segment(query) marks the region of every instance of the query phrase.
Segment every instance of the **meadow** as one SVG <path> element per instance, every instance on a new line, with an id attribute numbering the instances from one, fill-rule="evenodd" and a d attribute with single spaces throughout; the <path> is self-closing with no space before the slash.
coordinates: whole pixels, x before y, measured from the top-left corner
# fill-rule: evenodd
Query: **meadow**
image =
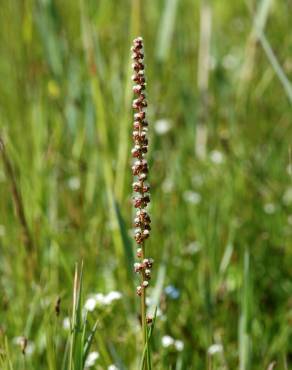
<path id="1" fill-rule="evenodd" d="M 83 272 L 81 315 L 87 310 L 88 333 L 95 327 L 85 369 L 139 369 L 143 347 L 139 317 L 139 299 L 136 295 L 137 278 L 133 270 L 134 260 L 131 154 L 133 113 L 130 49 L 134 37 L 143 36 L 145 45 L 149 131 L 149 180 L 151 187 L 152 234 L 147 243 L 147 251 L 155 261 L 147 299 L 148 307 L 152 313 L 157 309 L 151 344 L 153 369 L 197 370 L 288 370 L 292 364 L 292 92 L 292 1 L 254 0 L 222 1 L 200 0 L 98 0 L 10 0 L 0 3 L 0 370 L 80 370 L 84 365 L 68 364 L 69 353 L 70 321 L 74 312 L 73 290 L 79 291 L 73 276 L 76 264 Z"/>

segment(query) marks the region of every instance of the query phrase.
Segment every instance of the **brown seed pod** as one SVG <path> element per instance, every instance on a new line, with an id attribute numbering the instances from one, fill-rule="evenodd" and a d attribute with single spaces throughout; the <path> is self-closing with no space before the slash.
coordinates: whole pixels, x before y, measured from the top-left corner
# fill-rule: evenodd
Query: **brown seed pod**
<path id="1" fill-rule="evenodd" d="M 149 325 L 153 323 L 153 317 L 149 316 L 147 316 L 146 319 L 147 324 Z"/>
<path id="2" fill-rule="evenodd" d="M 140 111 L 142 112 L 139 112 L 134 115 L 134 119 L 138 121 L 140 121 L 144 120 L 146 115 L 144 111 Z"/>

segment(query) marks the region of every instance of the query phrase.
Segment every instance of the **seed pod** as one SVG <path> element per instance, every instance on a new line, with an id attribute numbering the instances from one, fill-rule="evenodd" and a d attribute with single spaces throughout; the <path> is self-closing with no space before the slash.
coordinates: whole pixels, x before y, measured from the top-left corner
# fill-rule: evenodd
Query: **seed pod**
<path id="1" fill-rule="evenodd" d="M 134 263 L 134 271 L 137 273 L 141 271 L 142 270 L 143 270 L 144 265 L 140 263 Z"/>
<path id="2" fill-rule="evenodd" d="M 149 237 L 150 233 L 148 229 L 145 229 L 143 232 L 143 238 L 146 239 Z"/>
<path id="3" fill-rule="evenodd" d="M 151 278 L 151 270 L 150 269 L 146 269 L 145 272 L 145 276 L 147 280 L 150 280 Z"/>
<path id="4" fill-rule="evenodd" d="M 141 184 L 138 182 L 134 182 L 133 185 L 133 190 L 136 192 L 140 192 L 141 188 Z"/>
<path id="5" fill-rule="evenodd" d="M 150 197 L 147 195 L 145 196 L 143 196 L 142 199 L 143 204 L 148 205 L 146 204 L 150 202 Z"/>
<path id="6" fill-rule="evenodd" d="M 149 269 L 151 269 L 153 265 L 154 262 L 152 258 L 148 258 L 150 259 L 145 259 L 143 260 L 143 264 Z"/>
<path id="7" fill-rule="evenodd" d="M 143 43 L 142 45 L 143 40 L 142 37 L 139 37 L 135 39 L 134 40 L 133 42 L 135 49 L 142 49 L 143 47 Z"/>
<path id="8" fill-rule="evenodd" d="M 142 286 L 145 288 L 147 288 L 149 284 L 149 282 L 145 280 L 144 282 L 143 280 Z"/>
<path id="9" fill-rule="evenodd" d="M 142 112 L 139 112 L 134 115 L 134 119 L 138 121 L 140 121 L 144 120 L 146 115 L 144 111 L 140 111 Z"/>
<path id="10" fill-rule="evenodd" d="M 151 187 L 147 184 L 148 185 L 144 185 L 142 189 L 143 194 L 144 193 L 149 192 L 150 188 Z"/>
<path id="11" fill-rule="evenodd" d="M 133 92 L 137 94 L 141 93 L 142 90 L 145 89 L 145 86 L 141 85 L 135 85 L 133 88 Z"/>
<path id="12" fill-rule="evenodd" d="M 132 149 L 131 154 L 132 152 L 132 157 L 135 158 L 139 158 L 141 156 L 141 152 L 142 152 L 140 148 L 140 150 L 136 149 Z"/>
<path id="13" fill-rule="evenodd" d="M 141 173 L 138 178 L 140 180 L 138 181 L 143 181 L 147 179 L 147 174 L 145 173 Z"/>
<path id="14" fill-rule="evenodd" d="M 133 139 L 134 141 L 138 141 L 140 138 L 140 134 L 138 130 L 134 130 L 136 131 L 133 131 Z"/>
<path id="15" fill-rule="evenodd" d="M 132 64 L 132 69 L 133 67 L 134 71 L 138 72 L 140 70 L 144 68 L 143 64 L 139 62 L 135 62 Z"/>
<path id="16" fill-rule="evenodd" d="M 134 237 L 137 243 L 140 244 L 141 244 L 142 240 L 142 236 L 141 232 L 135 232 L 135 233 Z"/>
<path id="17" fill-rule="evenodd" d="M 141 61 L 139 60 L 143 59 L 144 55 L 141 51 L 135 50 L 131 50 L 133 51 L 132 55 L 132 59 L 137 61 Z"/>
<path id="18" fill-rule="evenodd" d="M 153 320 L 153 317 L 149 316 L 147 316 L 146 319 L 147 324 L 150 324 L 148 325 L 152 324 Z"/>
<path id="19" fill-rule="evenodd" d="M 138 121 L 134 121 L 133 126 L 135 130 L 139 130 L 141 123 Z"/>
<path id="20" fill-rule="evenodd" d="M 141 296 L 142 294 L 142 288 L 143 287 L 139 286 L 136 288 L 136 292 L 138 296 Z"/>

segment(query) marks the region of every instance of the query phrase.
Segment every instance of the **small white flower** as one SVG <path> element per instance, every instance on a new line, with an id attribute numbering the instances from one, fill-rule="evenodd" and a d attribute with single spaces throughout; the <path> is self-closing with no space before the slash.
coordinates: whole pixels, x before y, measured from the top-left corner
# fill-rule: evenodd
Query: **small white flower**
<path id="1" fill-rule="evenodd" d="M 71 190 L 75 190 L 75 191 L 79 189 L 80 187 L 80 179 L 77 177 L 72 177 L 70 178 L 69 178 L 68 182 L 68 186 Z"/>
<path id="2" fill-rule="evenodd" d="M 31 341 L 27 340 L 24 336 L 20 336 L 13 338 L 13 340 L 12 340 L 14 344 L 19 345 L 24 351 L 26 353 L 24 354 L 29 356 L 29 355 L 33 354 L 33 353 L 35 349 L 35 344 Z"/>
<path id="3" fill-rule="evenodd" d="M 65 317 L 63 321 L 63 327 L 65 330 L 69 330 L 70 328 L 70 321 L 69 317 Z"/>
<path id="4" fill-rule="evenodd" d="M 197 253 L 201 250 L 201 246 L 198 241 L 194 241 L 190 243 L 186 246 L 186 252 L 192 255 L 196 254 Z"/>
<path id="5" fill-rule="evenodd" d="M 146 298 L 145 296 L 145 300 L 146 306 L 150 306 L 152 303 L 151 298 L 147 296 Z"/>
<path id="6" fill-rule="evenodd" d="M 201 199 L 201 195 L 199 193 L 192 191 L 188 190 L 183 193 L 183 197 L 186 202 L 196 205 L 200 203 Z"/>
<path id="7" fill-rule="evenodd" d="M 24 338 L 23 336 L 17 336 L 19 337 L 14 337 L 12 341 L 14 344 L 19 345 L 23 342 Z"/>
<path id="8" fill-rule="evenodd" d="M 217 353 L 219 353 L 223 351 L 223 346 L 220 344 L 215 344 L 211 345 L 208 349 L 208 353 L 209 355 L 213 355 Z"/>
<path id="9" fill-rule="evenodd" d="M 275 213 L 276 208 L 274 204 L 272 203 L 268 203 L 266 204 L 265 204 L 263 208 L 264 208 L 265 213 L 270 214 L 271 214 Z"/>
<path id="10" fill-rule="evenodd" d="M 119 370 L 117 366 L 113 364 L 108 366 L 108 370 Z"/>
<path id="11" fill-rule="evenodd" d="M 25 353 L 27 356 L 32 355 L 35 350 L 35 344 L 33 342 L 29 341 L 26 347 Z"/>
<path id="12" fill-rule="evenodd" d="M 101 293 L 99 293 L 95 294 L 94 298 L 96 303 L 103 306 L 107 306 L 113 303 L 113 302 L 122 298 L 122 293 L 118 291 L 112 291 L 105 295 Z"/>
<path id="13" fill-rule="evenodd" d="M 84 307 L 87 311 L 91 312 L 95 309 L 97 302 L 95 298 L 93 297 L 91 297 L 87 299 L 84 305 Z"/>
<path id="14" fill-rule="evenodd" d="M 121 299 L 122 295 L 120 292 L 116 291 L 112 291 L 108 293 L 104 298 L 104 303 L 105 305 L 109 305 L 114 301 Z"/>
<path id="15" fill-rule="evenodd" d="M 215 164 L 222 164 L 224 161 L 224 157 L 222 153 L 223 152 L 221 152 L 217 150 L 213 150 L 212 152 L 211 150 L 210 157 L 211 161 Z"/>
<path id="16" fill-rule="evenodd" d="M 105 298 L 104 294 L 100 293 L 98 293 L 94 295 L 95 301 L 96 299 L 97 304 L 104 305 Z"/>
<path id="17" fill-rule="evenodd" d="M 165 348 L 167 348 L 175 344 L 173 343 L 175 342 L 173 338 L 171 336 L 167 335 L 166 335 L 162 337 L 162 346 Z"/>
<path id="18" fill-rule="evenodd" d="M 159 135 L 163 135 L 167 133 L 171 128 L 171 124 L 169 120 L 165 119 L 158 119 L 154 124 L 154 128 L 157 134 Z"/>
<path id="19" fill-rule="evenodd" d="M 93 352 L 89 353 L 86 359 L 85 364 L 85 368 L 91 367 L 94 366 L 96 361 L 99 357 L 99 353 L 95 351 L 96 352 Z"/>
<path id="20" fill-rule="evenodd" d="M 174 344 L 177 351 L 179 352 L 183 351 L 184 347 L 184 345 L 183 341 L 179 340 L 175 340 Z"/>

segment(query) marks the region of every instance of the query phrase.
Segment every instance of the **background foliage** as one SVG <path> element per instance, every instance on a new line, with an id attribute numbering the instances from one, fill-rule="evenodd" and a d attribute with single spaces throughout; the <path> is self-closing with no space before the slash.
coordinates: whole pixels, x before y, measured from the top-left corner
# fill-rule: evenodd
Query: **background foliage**
<path id="1" fill-rule="evenodd" d="M 291 358 L 292 287 L 291 274 L 292 257 L 291 228 L 292 223 L 291 146 L 292 60 L 291 1 L 218 1 L 170 0 L 126 1 L 10 0 L 0 4 L 0 127 L 6 155 L 14 170 L 14 181 L 21 195 L 27 226 L 23 227 L 15 207 L 15 196 L 11 189 L 13 182 L 2 160 L 0 166 L 0 283 L 1 287 L 0 332 L 2 358 L 9 358 L 15 369 L 60 369 L 67 335 L 62 322 L 71 312 L 74 263 L 84 260 L 84 295 L 115 290 L 122 292 L 122 299 L 111 305 L 97 308 L 87 316 L 92 324 L 99 318 L 93 348 L 101 354 L 95 365 L 95 369 L 105 369 L 114 362 L 121 368 L 136 369 L 141 353 L 137 300 L 135 294 L 136 279 L 132 272 L 133 248 L 131 235 L 131 176 L 130 172 L 131 122 L 131 90 L 129 50 L 132 38 L 141 33 L 145 39 L 151 144 L 150 153 L 153 232 L 148 244 L 149 253 L 156 261 L 150 293 L 153 302 L 160 296 L 160 315 L 157 319 L 154 337 L 154 369 L 265 369 L 275 359 L 277 369 L 288 369 Z M 23 357 L 14 338 L 26 335 L 35 350 Z M 183 350 L 162 346 L 161 339 L 165 334 L 184 342 Z M 62 298 L 60 317 L 55 317 L 54 306 L 58 296 Z"/>

